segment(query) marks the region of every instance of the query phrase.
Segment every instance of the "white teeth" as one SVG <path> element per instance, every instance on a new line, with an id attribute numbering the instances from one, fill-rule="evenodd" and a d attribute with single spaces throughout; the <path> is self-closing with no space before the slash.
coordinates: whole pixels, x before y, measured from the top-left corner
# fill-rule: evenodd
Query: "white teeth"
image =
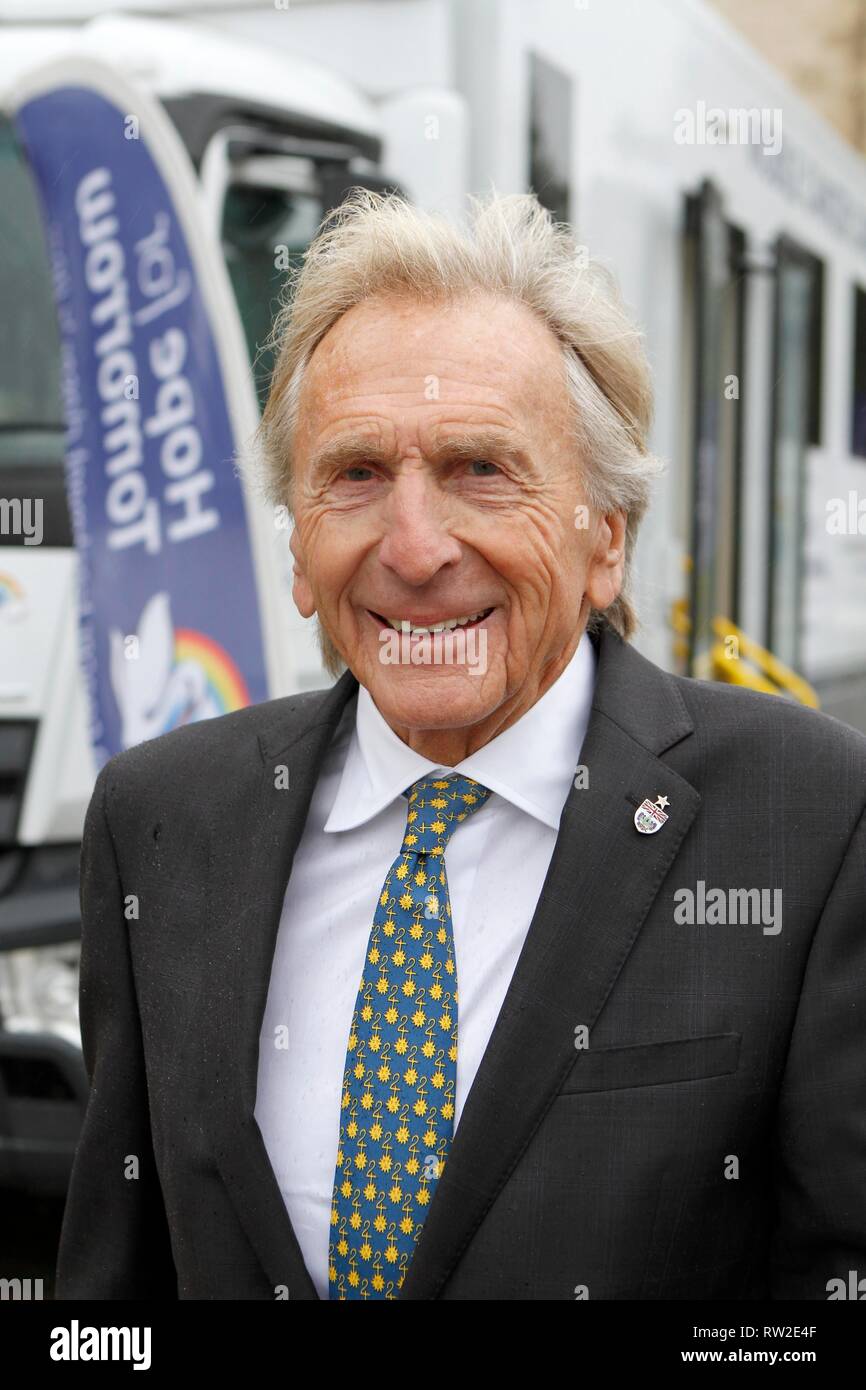
<path id="1" fill-rule="evenodd" d="M 480 610 L 475 613 L 442 621 L 438 623 L 425 626 L 413 626 L 410 620 L 387 618 L 389 625 L 396 630 L 419 634 L 434 633 L 444 630 L 451 630 L 458 626 L 463 626 L 480 618 L 488 610 Z"/>

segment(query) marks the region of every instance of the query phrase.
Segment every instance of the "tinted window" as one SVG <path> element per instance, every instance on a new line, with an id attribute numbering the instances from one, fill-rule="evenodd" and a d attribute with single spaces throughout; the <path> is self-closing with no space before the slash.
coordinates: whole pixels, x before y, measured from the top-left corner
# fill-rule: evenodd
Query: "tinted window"
<path id="1" fill-rule="evenodd" d="M 254 365 L 257 389 L 262 405 L 267 394 L 273 363 L 273 355 L 264 349 L 279 305 L 279 295 L 287 270 L 299 263 L 318 227 L 323 214 L 321 199 L 310 194 L 253 185 L 236 183 L 229 187 L 225 199 L 222 228 L 223 251 L 242 320 L 251 359 Z"/>
<path id="2" fill-rule="evenodd" d="M 59 381 L 59 340 L 48 257 L 34 184 L 16 145 L 12 125 L 0 117 L 0 302 L 3 306 L 3 330 L 0 334 L 0 429 L 62 430 L 62 411 Z"/>
<path id="3" fill-rule="evenodd" d="M 571 205 L 572 121 L 572 84 L 568 75 L 533 53 L 530 57 L 530 80 L 529 101 L 530 119 L 529 142 L 529 187 L 558 220 L 568 222 L 574 219 L 574 210 Z"/>
<path id="4" fill-rule="evenodd" d="M 866 458 L 866 291 L 855 285 L 852 405 L 852 426 L 851 453 Z"/>
<path id="5" fill-rule="evenodd" d="M 9 501 L 40 498 L 43 505 L 43 544 L 68 547 L 72 541 L 63 470 L 64 434 L 59 378 L 60 348 L 48 254 L 35 187 L 16 141 L 11 123 L 0 116 L 0 305 L 2 309 L 2 331 L 0 335 L 0 495 Z M 23 544 L 22 536 L 13 529 L 0 529 L 0 545 Z"/>

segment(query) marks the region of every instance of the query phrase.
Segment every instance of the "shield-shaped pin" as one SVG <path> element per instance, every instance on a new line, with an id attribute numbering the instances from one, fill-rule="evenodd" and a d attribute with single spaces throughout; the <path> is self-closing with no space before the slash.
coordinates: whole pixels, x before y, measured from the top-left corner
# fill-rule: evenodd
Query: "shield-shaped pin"
<path id="1" fill-rule="evenodd" d="M 664 809 L 669 803 L 667 797 L 659 796 L 654 804 L 647 798 L 637 809 L 634 816 L 634 823 L 637 830 L 644 834 L 652 834 L 657 832 L 669 818 Z"/>

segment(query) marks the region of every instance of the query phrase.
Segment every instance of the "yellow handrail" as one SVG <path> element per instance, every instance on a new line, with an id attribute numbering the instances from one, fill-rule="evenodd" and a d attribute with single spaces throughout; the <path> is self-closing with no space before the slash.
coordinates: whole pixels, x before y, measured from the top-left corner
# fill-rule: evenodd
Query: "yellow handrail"
<path id="1" fill-rule="evenodd" d="M 777 695 L 789 695 L 802 704 L 819 709 L 819 697 L 811 685 L 767 650 L 752 640 L 727 618 L 718 615 L 712 622 L 713 631 L 718 639 L 711 648 L 712 675 L 716 679 Z"/>

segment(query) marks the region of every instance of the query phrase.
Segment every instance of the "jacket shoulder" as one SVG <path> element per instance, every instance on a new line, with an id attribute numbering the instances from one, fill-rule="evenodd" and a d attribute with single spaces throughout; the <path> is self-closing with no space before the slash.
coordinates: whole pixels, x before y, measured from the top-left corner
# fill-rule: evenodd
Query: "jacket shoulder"
<path id="1" fill-rule="evenodd" d="M 97 784 L 169 778 L 176 781 L 187 773 L 200 771 L 203 764 L 213 765 L 235 753 L 243 757 L 255 753 L 258 741 L 275 740 L 276 746 L 285 746 L 322 720 L 333 695 L 332 687 L 275 698 L 174 729 L 115 754 L 104 764 L 97 779 Z"/>
<path id="2" fill-rule="evenodd" d="M 779 696 L 723 683 L 673 675 L 669 678 L 675 685 L 694 723 L 697 736 L 715 737 L 738 742 L 742 748 L 753 747 L 758 741 L 768 752 L 774 747 L 786 750 L 797 749 L 804 759 L 827 757 L 831 763 L 841 761 L 852 767 L 862 769 L 866 795 L 866 734 L 823 712 Z"/>

